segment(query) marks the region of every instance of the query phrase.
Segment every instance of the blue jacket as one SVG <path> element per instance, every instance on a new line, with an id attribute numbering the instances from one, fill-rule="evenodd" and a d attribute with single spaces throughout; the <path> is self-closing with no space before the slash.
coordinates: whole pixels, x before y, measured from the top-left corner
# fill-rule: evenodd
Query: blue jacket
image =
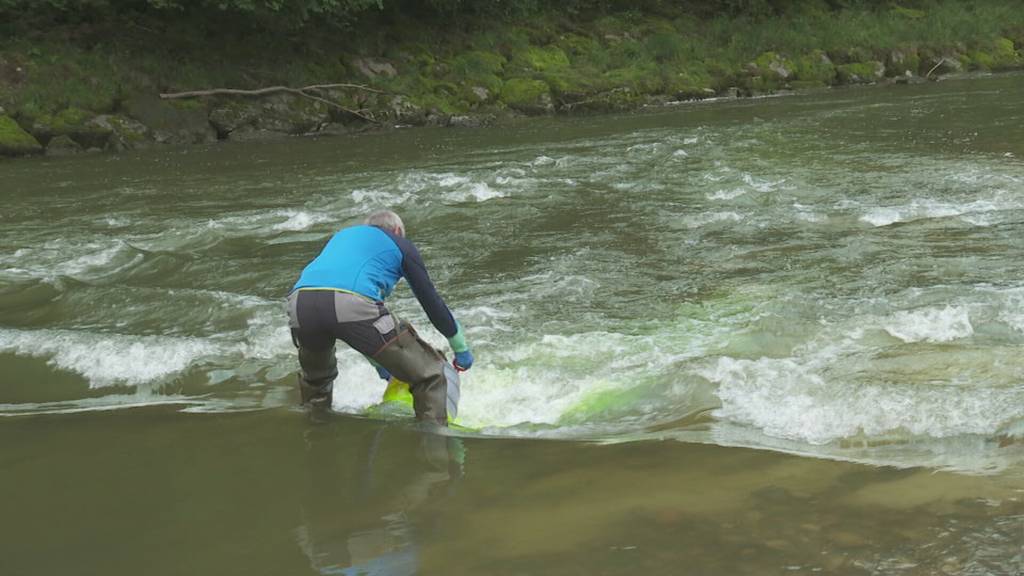
<path id="1" fill-rule="evenodd" d="M 333 236 L 318 256 L 305 267 L 293 289 L 323 289 L 340 290 L 359 294 L 376 301 L 382 301 L 389 296 L 399 280 L 404 276 L 434 327 L 447 338 L 452 338 L 458 331 L 458 326 L 449 309 L 434 287 L 417 248 L 408 240 L 376 226 L 359 225 L 343 229 Z"/>

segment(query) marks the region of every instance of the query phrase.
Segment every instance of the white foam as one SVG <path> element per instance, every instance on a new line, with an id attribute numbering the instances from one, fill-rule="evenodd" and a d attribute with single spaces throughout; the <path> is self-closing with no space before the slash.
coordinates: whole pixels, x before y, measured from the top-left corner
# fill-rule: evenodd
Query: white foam
<path id="1" fill-rule="evenodd" d="M 718 211 L 716 212 L 705 212 L 697 215 L 687 216 L 682 219 L 686 227 L 693 229 L 724 222 L 740 222 L 745 218 L 737 212 L 729 211 Z"/>
<path id="2" fill-rule="evenodd" d="M 826 375 L 826 365 L 811 358 L 798 358 L 746 360 L 723 357 L 714 365 L 700 371 L 700 375 L 720 385 L 717 392 L 723 406 L 715 413 L 720 418 L 753 426 L 770 436 L 819 444 L 860 435 L 877 436 L 892 432 L 940 438 L 969 434 L 995 434 L 1002 423 L 1024 417 L 1024 390 L 1009 388 L 992 388 L 937 386 L 924 387 L 901 385 L 853 385 L 831 380 Z"/>
<path id="3" fill-rule="evenodd" d="M 197 338 L 179 338 L 159 336 L 134 336 L 80 332 L 65 330 L 45 330 L 25 331 L 0 328 L 0 350 L 26 356 L 49 358 L 48 363 L 58 368 L 79 374 L 87 379 L 93 388 L 119 384 L 138 385 L 160 381 L 184 370 L 201 359 L 219 351 L 218 346 L 211 341 Z"/>
<path id="4" fill-rule="evenodd" d="M 924 219 L 936 219 L 958 217 L 964 221 L 976 225 L 989 225 L 995 222 L 995 217 L 998 212 L 1017 209 L 1024 206 L 1020 201 L 1009 199 L 1004 193 L 997 193 L 993 199 L 979 199 L 963 203 L 943 202 L 930 199 L 915 199 L 910 204 L 903 206 L 876 207 L 868 210 L 861 216 L 860 220 L 876 227 L 888 226 L 896 223 L 909 222 Z"/>
<path id="5" fill-rule="evenodd" d="M 287 219 L 282 222 L 275 224 L 271 229 L 281 231 L 299 231 L 306 230 L 317 224 L 325 222 L 329 222 L 331 218 L 323 214 L 316 214 L 305 211 L 293 210 L 283 210 L 276 213 L 277 216 L 282 216 Z"/>
<path id="6" fill-rule="evenodd" d="M 102 241 L 83 239 L 62 238 L 49 241 L 38 247 L 22 248 L 8 255 L 0 256 L 0 263 L 16 271 L 21 275 L 44 279 L 52 279 L 62 275 L 78 279 L 87 280 L 112 274 L 131 267 L 141 262 L 144 256 L 131 248 L 128 244 L 120 240 Z"/>
<path id="7" fill-rule="evenodd" d="M 707 198 L 713 200 L 731 200 L 746 194 L 750 191 L 745 188 L 734 188 L 732 189 L 721 189 L 707 195 Z"/>
<path id="8" fill-rule="evenodd" d="M 971 336 L 974 332 L 967 306 L 947 306 L 943 308 L 928 308 L 919 310 L 898 312 L 883 324 L 884 329 L 893 336 L 905 342 L 947 342 Z"/>

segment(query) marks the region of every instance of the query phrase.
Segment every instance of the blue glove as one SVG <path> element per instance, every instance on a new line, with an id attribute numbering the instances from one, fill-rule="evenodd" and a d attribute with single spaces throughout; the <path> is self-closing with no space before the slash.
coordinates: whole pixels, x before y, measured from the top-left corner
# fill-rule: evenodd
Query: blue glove
<path id="1" fill-rule="evenodd" d="M 467 349 L 463 351 L 455 353 L 455 357 L 454 364 L 457 370 L 464 371 L 470 369 L 474 361 L 474 358 L 470 350 Z"/>
<path id="2" fill-rule="evenodd" d="M 391 375 L 388 370 L 382 367 L 378 366 L 374 366 L 378 374 L 382 380 L 387 381 L 391 380 Z"/>

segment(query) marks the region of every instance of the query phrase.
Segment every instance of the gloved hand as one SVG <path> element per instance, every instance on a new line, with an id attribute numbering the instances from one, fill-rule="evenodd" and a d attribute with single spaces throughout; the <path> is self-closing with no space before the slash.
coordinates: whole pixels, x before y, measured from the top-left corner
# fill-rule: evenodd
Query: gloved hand
<path id="1" fill-rule="evenodd" d="M 382 367 L 378 366 L 374 366 L 378 374 L 382 380 L 387 381 L 391 380 L 391 375 L 388 370 Z"/>
<path id="2" fill-rule="evenodd" d="M 474 358 L 470 350 L 467 349 L 463 351 L 455 353 L 454 365 L 457 370 L 462 371 L 468 370 L 472 365 L 474 361 Z"/>

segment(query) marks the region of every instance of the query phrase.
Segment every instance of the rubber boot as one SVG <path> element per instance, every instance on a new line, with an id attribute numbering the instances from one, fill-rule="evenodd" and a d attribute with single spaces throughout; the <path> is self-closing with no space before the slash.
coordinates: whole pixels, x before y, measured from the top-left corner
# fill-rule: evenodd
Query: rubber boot
<path id="1" fill-rule="evenodd" d="M 410 391 L 413 397 L 413 406 L 417 419 L 447 427 L 448 419 L 447 403 L 448 399 L 448 381 L 444 368 L 446 361 L 442 353 L 438 351 L 421 339 L 410 325 L 403 323 L 397 336 L 381 350 L 373 356 L 373 360 L 389 371 L 393 376 L 410 384 Z"/>
<path id="2" fill-rule="evenodd" d="M 332 403 L 333 382 L 328 382 L 327 384 L 313 385 L 309 383 L 299 374 L 297 376 L 300 393 L 301 403 L 315 408 L 330 408 Z"/>
<path id="3" fill-rule="evenodd" d="M 299 375 L 299 384 L 301 404 L 325 408 L 331 408 L 333 383 L 338 373 L 334 346 L 328 349 L 316 351 L 301 347 L 299 349 L 299 362 L 302 370 Z"/>

